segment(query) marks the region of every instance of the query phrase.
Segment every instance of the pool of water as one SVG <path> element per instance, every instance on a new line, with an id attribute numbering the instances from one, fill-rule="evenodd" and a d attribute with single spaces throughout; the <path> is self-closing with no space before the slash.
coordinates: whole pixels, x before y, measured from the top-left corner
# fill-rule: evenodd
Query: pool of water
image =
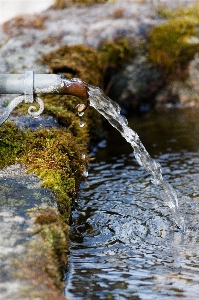
<path id="1" fill-rule="evenodd" d="M 154 111 L 141 117 L 134 117 L 129 120 L 129 126 L 137 132 L 150 155 L 161 164 L 164 179 L 172 185 L 178 194 L 180 211 L 186 221 L 186 233 L 184 234 L 178 229 L 167 205 L 161 199 L 159 190 L 150 182 L 150 174 L 137 164 L 132 149 L 119 134 L 116 130 L 108 127 L 107 146 L 96 153 L 94 161 L 89 165 L 89 175 L 81 187 L 78 203 L 73 213 L 73 223 L 71 227 L 71 241 L 69 263 L 69 269 L 65 291 L 67 299 L 75 300 L 96 299 L 113 299 L 117 300 L 130 299 L 157 299 L 199 299 L 199 158 L 199 110 L 193 109 L 167 109 L 160 111 Z"/>

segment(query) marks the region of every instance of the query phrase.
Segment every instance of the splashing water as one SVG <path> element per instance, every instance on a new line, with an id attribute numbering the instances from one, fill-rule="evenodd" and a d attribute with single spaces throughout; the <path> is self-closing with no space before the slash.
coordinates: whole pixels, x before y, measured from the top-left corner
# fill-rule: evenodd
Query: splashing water
<path id="1" fill-rule="evenodd" d="M 158 185 L 164 190 L 161 195 L 163 200 L 167 203 L 174 217 L 176 224 L 185 232 L 185 223 L 183 218 L 180 214 L 178 206 L 178 199 L 176 193 L 169 183 L 164 181 L 162 176 L 162 172 L 160 164 L 150 157 L 144 146 L 140 140 L 136 132 L 131 129 L 128 125 L 126 118 L 120 114 L 120 109 L 119 105 L 109 98 L 103 92 L 100 88 L 88 85 L 88 92 L 89 96 L 90 106 L 94 107 L 98 112 L 104 116 L 113 127 L 117 129 L 126 140 L 126 141 L 130 143 L 134 150 L 135 157 L 139 165 L 143 166 L 147 171 L 151 172 L 153 184 Z"/>

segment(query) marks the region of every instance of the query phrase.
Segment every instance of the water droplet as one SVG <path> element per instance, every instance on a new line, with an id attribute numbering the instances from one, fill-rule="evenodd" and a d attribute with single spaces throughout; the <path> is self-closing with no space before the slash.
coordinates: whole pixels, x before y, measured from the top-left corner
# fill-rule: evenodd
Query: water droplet
<path id="1" fill-rule="evenodd" d="M 83 116 L 84 115 L 84 111 L 82 112 L 78 112 L 79 117 L 80 116 Z"/>
<path id="2" fill-rule="evenodd" d="M 76 107 L 76 108 L 78 112 L 78 113 L 82 113 L 85 109 L 86 108 L 85 104 L 78 104 Z"/>
<path id="3" fill-rule="evenodd" d="M 84 125 L 84 122 L 80 121 L 79 124 L 80 127 L 84 127 L 85 123 Z"/>
<path id="4" fill-rule="evenodd" d="M 83 176 L 86 177 L 88 177 L 88 171 L 86 170 L 83 171 Z"/>

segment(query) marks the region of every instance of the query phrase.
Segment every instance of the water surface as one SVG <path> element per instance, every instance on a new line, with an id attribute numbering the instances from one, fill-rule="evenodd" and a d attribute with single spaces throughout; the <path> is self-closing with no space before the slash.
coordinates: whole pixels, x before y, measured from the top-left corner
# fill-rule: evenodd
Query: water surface
<path id="1" fill-rule="evenodd" d="M 132 149 L 119 134 L 115 129 L 109 128 L 107 146 L 97 152 L 95 159 L 89 166 L 89 176 L 81 188 L 78 204 L 73 214 L 73 224 L 71 228 L 70 266 L 66 290 L 66 296 L 72 300 L 95 299 L 181 299 L 199 299 L 199 209 L 198 205 L 199 201 L 199 111 L 195 109 L 169 109 L 158 112 L 154 111 L 140 118 L 133 117 L 129 122 L 130 127 L 136 131 L 147 150 L 162 166 L 164 179 L 168 181 L 176 191 L 178 196 L 180 211 L 185 219 L 187 229 L 186 234 L 182 234 L 177 227 L 169 208 L 161 199 L 159 189 L 151 184 L 151 175 L 136 163 Z"/>

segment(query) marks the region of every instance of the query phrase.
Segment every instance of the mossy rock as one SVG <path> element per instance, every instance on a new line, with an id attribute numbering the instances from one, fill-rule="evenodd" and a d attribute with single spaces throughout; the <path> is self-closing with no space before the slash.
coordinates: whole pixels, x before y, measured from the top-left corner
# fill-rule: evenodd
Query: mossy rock
<path id="1" fill-rule="evenodd" d="M 60 73 L 64 75 L 69 79 L 74 77 L 78 77 L 85 81 L 86 83 L 97 86 L 101 86 L 103 80 L 107 69 L 111 67 L 117 68 L 134 57 L 136 53 L 133 46 L 133 42 L 127 39 L 123 38 L 118 38 L 115 40 L 109 40 L 103 41 L 98 50 L 92 48 L 84 45 L 78 45 L 72 46 L 64 45 L 48 54 L 42 56 L 41 61 L 49 67 L 51 73 Z"/>
<path id="2" fill-rule="evenodd" d="M 64 45 L 47 55 L 43 55 L 41 59 L 44 64 L 48 65 L 51 73 L 60 74 L 65 75 L 68 79 L 75 78 L 80 78 L 89 84 L 98 86 L 100 83 L 102 66 L 97 52 L 95 49 L 82 45 L 78 45 L 72 46 Z"/>
<path id="3" fill-rule="evenodd" d="M 184 17 L 189 17 L 197 19 L 199 19 L 199 3 L 196 2 L 196 3 L 188 5 L 189 6 L 182 6 L 177 9 L 171 9 L 167 8 L 163 5 L 159 5 L 157 8 L 157 12 L 159 17 L 165 19 L 174 19 Z"/>
<path id="4" fill-rule="evenodd" d="M 0 137 L 1 141 L 0 145 L 1 163 L 1 167 L 15 163 L 15 162 L 22 163 L 28 167 L 28 171 L 38 175 L 43 181 L 43 186 L 51 189 L 55 193 L 58 206 L 61 215 L 64 220 L 68 222 L 70 218 L 71 208 L 71 201 L 77 197 L 78 187 L 79 183 L 82 179 L 83 175 L 82 175 L 88 161 L 87 150 L 87 142 L 86 135 L 83 134 L 84 129 L 82 127 L 82 133 L 80 133 L 75 137 L 65 129 L 59 129 L 55 128 L 49 129 L 42 129 L 32 133 L 30 130 L 24 131 L 19 130 L 16 126 L 9 122 L 7 122 L 0 127 Z M 86 158 L 82 158 L 82 154 L 86 154 Z"/>
<path id="5" fill-rule="evenodd" d="M 84 45 L 79 45 L 71 46 L 65 45 L 46 55 L 42 55 L 41 61 L 49 67 L 51 73 L 61 74 L 70 79 L 74 77 L 78 77 L 85 81 L 86 83 L 104 88 L 107 86 L 112 79 L 112 73 L 116 73 L 123 63 L 128 61 L 135 56 L 135 50 L 132 41 L 123 38 L 119 38 L 116 40 L 107 40 L 103 42 L 97 50 Z M 45 97 L 41 96 L 45 103 L 45 113 L 52 115 L 58 120 L 58 122 L 66 127 L 70 127 L 70 128 L 75 136 L 75 132 L 79 127 L 75 125 L 71 111 L 75 112 L 75 107 L 80 101 L 70 96 L 58 96 L 46 95 Z M 88 108 L 85 113 L 85 119 L 91 140 L 95 140 L 103 137 L 102 129 L 101 118 L 97 112 L 91 108 Z"/>
<path id="6" fill-rule="evenodd" d="M 102 86 L 107 94 L 108 94 L 113 82 L 116 75 L 121 68 L 123 64 L 129 61 L 135 56 L 136 52 L 132 41 L 124 38 L 118 38 L 114 40 L 107 40 L 102 43 L 99 48 L 99 52 L 100 58 L 103 68 L 102 75 L 103 73 L 103 84 Z"/>
<path id="7" fill-rule="evenodd" d="M 127 39 L 123 38 L 119 38 L 117 39 L 104 41 L 99 48 L 100 59 L 103 65 L 104 66 L 109 65 L 107 66 L 112 66 L 117 67 L 130 60 L 135 56 L 136 52 L 133 46 L 133 42 Z"/>
<path id="8" fill-rule="evenodd" d="M 76 4 L 84 4 L 88 5 L 100 3 L 105 3 L 108 1 L 104 0 L 55 0 L 55 4 L 54 2 L 53 7 L 55 9 L 63 9 L 69 6 Z"/>
<path id="9" fill-rule="evenodd" d="M 76 77 L 80 78 L 90 85 L 101 86 L 103 69 L 99 54 L 95 49 L 82 45 L 71 46 L 65 45 L 48 54 L 42 56 L 41 61 L 49 67 L 51 73 L 60 74 L 69 79 Z M 47 95 L 42 97 L 45 103 L 45 113 L 49 114 L 56 118 L 59 123 L 69 129 L 75 137 L 80 128 L 79 122 L 75 121 L 74 117 L 76 113 L 75 106 L 81 101 L 77 98 L 69 96 L 57 96 Z M 96 111 L 89 107 L 85 113 L 84 119 L 91 139 L 99 138 L 102 137 L 101 126 L 101 118 Z"/>
<path id="10" fill-rule="evenodd" d="M 184 14 L 180 13 L 179 16 L 176 12 L 176 17 L 172 17 L 166 22 L 162 24 L 156 26 L 151 30 L 149 34 L 148 53 L 148 59 L 160 68 L 167 74 L 177 74 L 178 76 L 182 76 L 186 75 L 186 70 L 189 63 L 194 57 L 194 55 L 198 52 L 199 48 L 199 39 L 197 39 L 197 25 L 199 21 L 199 18 L 194 15 L 188 14 Z"/>

